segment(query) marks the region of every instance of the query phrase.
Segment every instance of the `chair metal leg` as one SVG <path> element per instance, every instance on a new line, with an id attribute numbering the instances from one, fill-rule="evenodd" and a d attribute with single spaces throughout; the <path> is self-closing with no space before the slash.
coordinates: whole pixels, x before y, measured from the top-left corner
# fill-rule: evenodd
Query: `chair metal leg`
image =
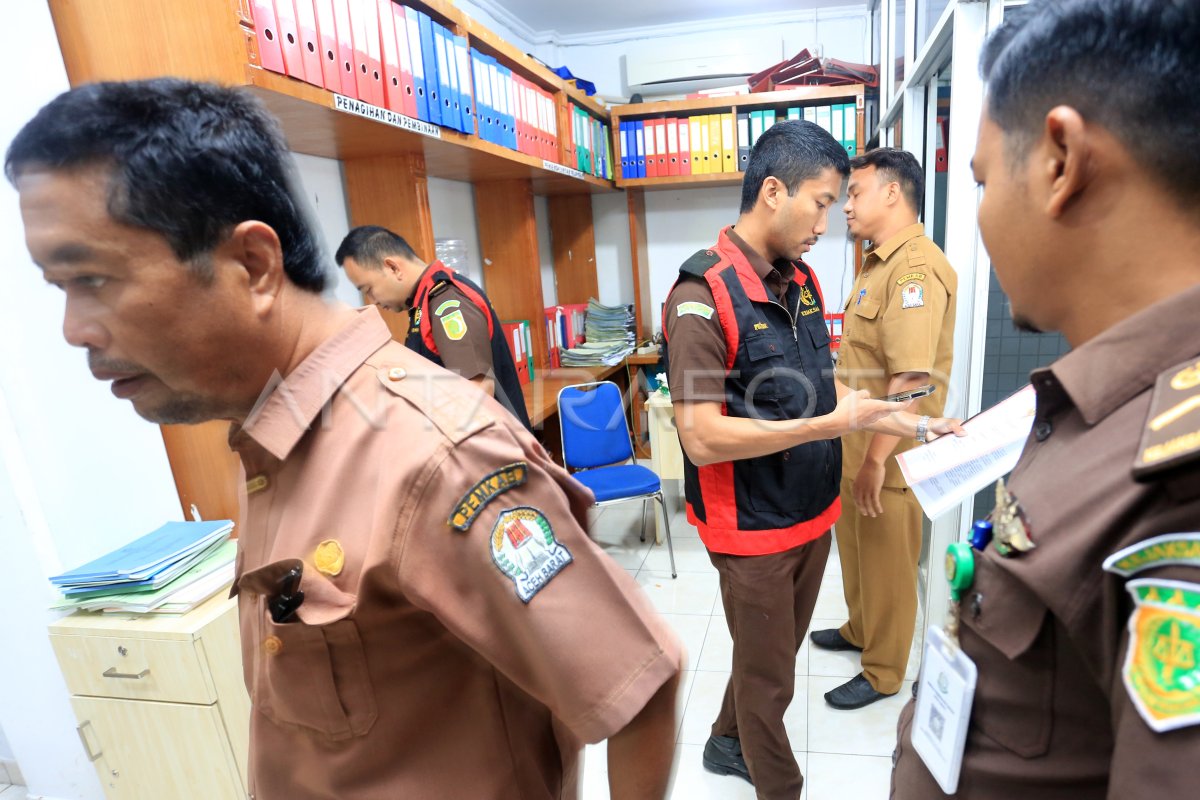
<path id="1" fill-rule="evenodd" d="M 672 579 L 677 578 L 677 572 L 674 558 L 672 541 L 669 523 L 669 516 L 666 508 L 663 493 L 661 489 L 653 496 L 657 502 L 662 515 L 664 531 L 668 548 Z"/>
<path id="2" fill-rule="evenodd" d="M 646 513 L 649 501 L 649 498 L 643 500 L 643 511 L 641 521 L 640 542 L 646 542 Z"/>

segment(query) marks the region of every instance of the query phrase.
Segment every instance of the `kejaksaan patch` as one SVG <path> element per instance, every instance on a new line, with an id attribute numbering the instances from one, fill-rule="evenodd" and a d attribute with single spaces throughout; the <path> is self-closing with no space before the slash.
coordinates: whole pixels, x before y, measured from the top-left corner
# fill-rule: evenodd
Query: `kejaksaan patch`
<path id="1" fill-rule="evenodd" d="M 556 540 L 551 525 L 543 513 L 532 507 L 522 506 L 504 510 L 497 519 L 489 540 L 489 544 L 493 561 L 503 574 L 513 581 L 518 597 L 527 604 L 543 588 L 573 559 L 567 548 Z"/>

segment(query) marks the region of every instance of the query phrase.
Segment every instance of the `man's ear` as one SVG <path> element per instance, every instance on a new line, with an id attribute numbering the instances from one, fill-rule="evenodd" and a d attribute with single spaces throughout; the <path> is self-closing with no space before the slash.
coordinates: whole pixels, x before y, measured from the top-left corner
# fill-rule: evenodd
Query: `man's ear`
<path id="1" fill-rule="evenodd" d="M 388 256 L 383 258 L 383 269 L 385 273 L 395 280 L 403 280 L 406 271 L 404 263 L 402 259 L 392 256 Z"/>
<path id="2" fill-rule="evenodd" d="M 281 243 L 277 234 L 272 227 L 261 221 L 249 220 L 240 223 L 235 227 L 229 239 L 221 246 L 226 256 L 236 262 L 244 272 L 244 277 L 256 314 L 265 315 L 271 310 L 283 287 L 286 277 Z"/>
<path id="3" fill-rule="evenodd" d="M 899 181 L 889 181 L 886 186 L 884 201 L 887 206 L 893 206 L 900 202 L 902 197 Z"/>
<path id="4" fill-rule="evenodd" d="M 786 189 L 783 183 L 777 178 L 773 176 L 767 176 L 764 180 L 760 192 L 759 197 L 767 207 L 773 210 L 777 209 L 781 199 L 781 195 L 786 194 Z"/>
<path id="5" fill-rule="evenodd" d="M 1051 218 L 1059 218 L 1090 182 L 1093 166 L 1094 153 L 1086 122 L 1078 111 L 1068 106 L 1057 106 L 1047 113 L 1042 141 L 1031 157 L 1039 160 L 1037 179 L 1046 181 L 1046 197 L 1045 210 Z"/>

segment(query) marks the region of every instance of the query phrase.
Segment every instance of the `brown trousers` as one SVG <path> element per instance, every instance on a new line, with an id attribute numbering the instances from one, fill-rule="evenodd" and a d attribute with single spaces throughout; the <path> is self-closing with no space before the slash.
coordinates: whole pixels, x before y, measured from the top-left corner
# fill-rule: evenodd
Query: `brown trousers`
<path id="1" fill-rule="evenodd" d="M 798 800 L 804 781 L 784 727 L 783 717 L 794 695 L 795 659 L 809 625 L 831 545 L 829 532 L 811 542 L 774 555 L 736 556 L 710 552 L 710 558 L 719 573 L 722 600 L 733 645 L 732 672 L 712 734 L 739 739 L 759 800 Z"/>
<path id="2" fill-rule="evenodd" d="M 910 490 L 884 487 L 881 493 L 882 515 L 874 518 L 861 515 L 855 503 L 849 480 L 844 478 L 841 485 L 842 514 L 835 527 L 849 620 L 839 631 L 847 641 L 863 648 L 862 661 L 863 672 L 874 689 L 885 694 L 894 694 L 900 690 L 907 667 L 915 627 L 917 604 L 917 573 L 922 531 L 922 513 L 918 502 Z"/>

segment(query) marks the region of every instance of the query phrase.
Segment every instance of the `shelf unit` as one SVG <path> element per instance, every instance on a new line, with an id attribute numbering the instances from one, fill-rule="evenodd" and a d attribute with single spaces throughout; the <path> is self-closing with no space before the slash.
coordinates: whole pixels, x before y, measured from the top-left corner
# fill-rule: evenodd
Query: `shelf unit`
<path id="1" fill-rule="evenodd" d="M 619 105 L 611 108 L 614 154 L 619 152 L 621 122 L 633 119 L 640 120 L 790 107 L 853 103 L 856 108 L 856 151 L 862 153 L 864 148 L 864 109 L 865 87 L 859 84 L 846 86 L 813 86 L 781 91 L 688 100 Z M 650 289 L 644 194 L 645 190 L 687 189 L 741 185 L 743 172 L 723 172 L 661 177 L 622 178 L 618 167 L 616 185 L 626 190 L 635 295 L 635 315 L 639 339 L 647 339 L 652 335 L 654 312 L 649 307 Z M 862 261 L 862 246 L 856 242 L 854 249 L 855 272 Z M 730 208 L 731 219 L 737 210 Z"/>
<path id="2" fill-rule="evenodd" d="M 581 173 L 567 160 L 569 105 L 571 101 L 610 124 L 608 110 L 445 0 L 403 0 L 403 6 L 422 11 L 481 51 L 552 94 L 560 126 L 557 164 L 464 134 L 414 121 L 385 110 L 353 104 L 331 91 L 261 68 L 251 0 L 107 0 L 100 2 L 48 0 L 70 83 L 172 76 L 248 88 L 279 119 L 290 150 L 342 161 L 351 225 L 379 224 L 398 232 L 426 262 L 436 257 L 428 189 L 429 177 L 472 182 L 485 288 L 501 319 L 530 319 L 533 351 L 539 371 L 548 366 L 534 201 L 536 195 L 556 197 L 549 207 L 556 277 L 559 287 L 570 287 L 560 302 L 584 301 L 597 294 L 591 194 L 617 191 L 615 183 Z M 197 426 L 163 427 L 164 439 L 185 514 L 194 503 L 206 518 L 237 518 L 236 461 L 226 446 L 227 424 L 215 422 Z M 403 341 L 408 317 L 384 312 L 394 336 Z"/>

